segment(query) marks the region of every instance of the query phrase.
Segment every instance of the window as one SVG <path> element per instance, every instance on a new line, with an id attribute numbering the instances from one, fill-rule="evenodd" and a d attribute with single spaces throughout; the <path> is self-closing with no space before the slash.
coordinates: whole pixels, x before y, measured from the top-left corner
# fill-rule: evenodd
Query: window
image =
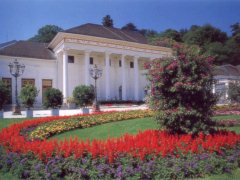
<path id="1" fill-rule="evenodd" d="M 93 65 L 93 57 L 90 57 L 89 61 L 91 62 L 89 63 Z"/>
<path id="2" fill-rule="evenodd" d="M 42 103 L 44 103 L 44 98 L 45 100 L 44 94 L 47 89 L 52 88 L 52 80 L 50 79 L 43 79 L 42 82 Z"/>
<path id="3" fill-rule="evenodd" d="M 119 60 L 119 67 L 123 66 L 122 65 L 121 60 Z"/>
<path id="4" fill-rule="evenodd" d="M 74 63 L 74 56 L 68 56 L 68 63 Z"/>
<path id="5" fill-rule="evenodd" d="M 29 85 L 35 86 L 35 79 L 22 79 L 22 87 L 26 87 L 24 86 Z"/>
<path id="6" fill-rule="evenodd" d="M 130 62 L 130 68 L 134 68 L 134 62 Z"/>
<path id="7" fill-rule="evenodd" d="M 10 78 L 2 78 L 3 84 L 4 82 L 7 86 L 9 90 L 10 94 L 10 95 L 7 101 L 7 104 L 11 104 L 12 102 L 12 79 Z"/>

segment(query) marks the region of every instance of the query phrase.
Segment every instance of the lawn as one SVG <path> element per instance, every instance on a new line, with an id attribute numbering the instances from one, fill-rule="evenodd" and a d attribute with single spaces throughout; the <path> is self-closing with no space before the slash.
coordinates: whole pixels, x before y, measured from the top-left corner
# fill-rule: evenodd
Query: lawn
<path id="1" fill-rule="evenodd" d="M 109 137 L 118 137 L 126 133 L 132 134 L 136 134 L 140 131 L 143 131 L 147 129 L 157 129 L 158 127 L 157 123 L 156 122 L 153 118 L 139 118 L 141 119 L 128 120 L 119 122 L 109 123 L 85 129 L 78 129 L 71 131 L 66 132 L 52 137 L 51 139 L 57 139 L 64 140 L 65 138 L 68 139 L 71 137 L 77 137 L 80 139 L 84 140 L 89 139 L 89 140 L 98 139 L 106 139 Z M 233 119 L 237 119 L 240 120 L 240 116 L 236 115 L 225 115 L 223 116 L 215 116 L 214 119 L 219 120 Z M 230 130 L 235 131 L 240 134 L 240 126 L 237 126 L 228 128 Z"/>
<path id="2" fill-rule="evenodd" d="M 78 138 L 83 140 L 90 139 L 90 140 L 97 139 L 106 139 L 109 137 L 118 137 L 126 133 L 133 134 L 137 134 L 140 130 L 143 131 L 147 129 L 156 129 L 157 127 L 157 123 L 152 119 L 154 118 L 138 118 L 140 119 L 129 120 L 117 122 L 109 123 L 84 129 L 78 129 L 71 131 L 66 132 L 52 137 L 52 138 L 49 139 L 56 138 L 62 140 L 67 139 L 71 137 L 78 137 Z"/>
<path id="3" fill-rule="evenodd" d="M 0 129 L 4 128 L 12 124 L 21 122 L 22 121 L 27 119 L 25 118 L 14 118 L 12 119 L 8 118 L 10 119 L 6 118 L 4 119 L 0 119 Z"/>
<path id="4" fill-rule="evenodd" d="M 118 137 L 125 133 L 134 134 L 138 133 L 138 131 L 142 131 L 148 129 L 155 129 L 158 127 L 156 122 L 151 118 L 138 118 L 140 119 L 129 120 L 118 122 L 109 123 L 89 128 L 83 129 L 78 129 L 60 134 L 53 137 L 52 138 L 62 139 L 66 138 L 70 138 L 70 136 L 74 137 L 75 136 L 82 140 L 91 139 L 89 140 L 96 139 L 105 139 L 109 137 Z M 239 179 L 240 175 L 240 169 L 237 169 L 231 174 L 215 175 L 203 178 L 200 180 L 211 180 L 218 179 L 222 180 L 233 179 Z M 11 124 L 23 121 L 24 119 L 0 119 L 0 129 L 6 127 Z M 227 115 L 225 116 L 221 116 L 213 117 L 217 120 L 232 119 L 239 119 L 240 121 L 240 116 L 232 115 Z M 0 173 L 0 179 L 17 179 L 17 177 L 9 173 L 5 174 Z M 227 129 L 235 131 L 239 133 L 240 133 L 240 126 L 235 126 Z"/>

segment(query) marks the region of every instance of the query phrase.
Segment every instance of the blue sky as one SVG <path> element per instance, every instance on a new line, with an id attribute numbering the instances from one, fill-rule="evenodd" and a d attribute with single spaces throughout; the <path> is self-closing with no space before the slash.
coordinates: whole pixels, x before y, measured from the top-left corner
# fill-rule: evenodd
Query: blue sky
<path id="1" fill-rule="evenodd" d="M 25 40 L 35 35 L 39 28 L 47 24 L 54 24 L 66 29 L 86 23 L 90 22 L 92 23 L 101 24 L 102 17 L 109 13 L 114 21 L 114 27 L 121 27 L 127 23 L 132 22 L 139 28 L 147 28 L 162 31 L 168 28 L 173 28 L 178 30 L 182 28 L 189 28 L 192 24 L 201 25 L 209 23 L 217 27 L 230 34 L 230 25 L 240 21 L 240 0 L 0 0 L 0 43 L 12 40 Z"/>

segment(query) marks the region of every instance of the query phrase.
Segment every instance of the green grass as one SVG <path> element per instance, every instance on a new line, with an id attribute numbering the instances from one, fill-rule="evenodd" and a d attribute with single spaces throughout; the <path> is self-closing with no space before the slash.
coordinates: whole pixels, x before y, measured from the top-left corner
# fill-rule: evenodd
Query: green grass
<path id="1" fill-rule="evenodd" d="M 10 173 L 4 173 L 0 172 L 0 179 L 3 180 L 18 180 L 19 178 L 17 176 Z"/>
<path id="2" fill-rule="evenodd" d="M 4 119 L 0 119 L 0 129 L 4 128 L 12 124 L 17 123 L 18 123 L 24 120 L 28 119 L 30 118 L 17 118 L 9 119 L 11 118 L 6 118 Z"/>
<path id="3" fill-rule="evenodd" d="M 232 172 L 232 174 L 227 174 L 227 173 L 219 175 L 214 175 L 208 176 L 204 178 L 196 179 L 194 180 L 239 180 L 240 178 L 240 168 L 238 168 L 238 169 Z"/>
<path id="4" fill-rule="evenodd" d="M 61 140 L 68 139 L 71 137 L 77 137 L 82 140 L 86 140 L 87 139 L 91 140 L 96 139 L 106 139 L 109 137 L 119 137 L 125 133 L 134 134 L 138 133 L 140 130 L 143 131 L 147 129 L 157 129 L 158 126 L 156 122 L 153 118 L 140 118 L 142 119 L 137 119 L 118 122 L 109 123 L 89 128 L 83 129 L 78 129 L 70 131 L 54 136 L 49 139 L 57 139 Z M 220 120 L 232 119 L 236 119 L 240 120 L 240 116 L 236 115 L 226 115 L 222 116 L 217 116 L 213 119 Z M 240 134 L 240 126 L 236 126 L 236 127 L 227 128 L 230 130 L 235 131 Z"/>
<path id="5" fill-rule="evenodd" d="M 51 139 L 56 139 L 56 138 L 60 140 L 68 139 L 71 137 L 77 137 L 80 139 L 84 140 L 89 139 L 89 140 L 98 139 L 106 139 L 109 137 L 118 137 L 126 133 L 133 134 L 137 134 L 140 130 L 142 131 L 148 129 L 156 129 L 157 127 L 157 123 L 152 119 L 154 118 L 138 118 L 140 119 L 129 120 L 117 122 L 109 123 L 89 128 L 83 129 L 78 129 L 66 132 L 52 137 Z"/>
<path id="6" fill-rule="evenodd" d="M 233 119 L 240 120 L 240 115 L 222 115 L 220 116 L 216 116 L 212 119 L 220 120 Z"/>

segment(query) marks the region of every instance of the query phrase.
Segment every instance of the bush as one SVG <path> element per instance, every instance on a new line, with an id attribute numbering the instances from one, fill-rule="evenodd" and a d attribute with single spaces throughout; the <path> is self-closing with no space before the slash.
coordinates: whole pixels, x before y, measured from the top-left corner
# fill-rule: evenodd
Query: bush
<path id="1" fill-rule="evenodd" d="M 19 98 L 20 98 L 22 103 L 25 107 L 29 109 L 30 108 L 32 108 L 34 103 L 35 103 L 35 100 L 39 92 L 36 88 L 35 86 L 30 85 L 26 85 L 26 86 L 22 88 L 20 94 Z"/>
<path id="2" fill-rule="evenodd" d="M 213 79 L 211 74 L 212 70 L 212 64 L 213 58 L 199 54 L 199 50 L 197 49 L 186 47 L 180 47 L 179 45 L 174 48 L 176 54 L 171 58 L 164 58 L 145 65 L 148 70 L 148 78 L 151 84 L 150 107 L 158 110 L 157 121 L 171 133 L 191 133 L 195 135 L 202 131 L 206 133 L 214 132 L 214 123 L 211 118 L 213 114 L 213 107 L 216 103 L 217 98 L 215 96 L 212 92 Z"/>
<path id="3" fill-rule="evenodd" d="M 44 107 L 49 108 L 49 107 L 53 109 L 60 108 L 63 102 L 63 96 L 62 92 L 58 89 L 53 88 L 49 88 L 49 89 L 45 91 L 44 95 L 45 99 L 44 103 Z"/>
<path id="4" fill-rule="evenodd" d="M 0 80 L 0 110 L 2 110 L 3 106 L 7 101 L 10 95 L 10 93 L 8 87 L 7 88 L 6 84 L 2 83 L 4 82 Z"/>
<path id="5" fill-rule="evenodd" d="M 88 105 L 92 104 L 93 101 L 95 97 L 94 92 L 94 88 L 92 86 L 88 86 L 83 85 L 75 87 L 74 91 L 73 92 L 73 96 L 76 103 L 78 105 L 81 107 L 84 107 Z"/>

